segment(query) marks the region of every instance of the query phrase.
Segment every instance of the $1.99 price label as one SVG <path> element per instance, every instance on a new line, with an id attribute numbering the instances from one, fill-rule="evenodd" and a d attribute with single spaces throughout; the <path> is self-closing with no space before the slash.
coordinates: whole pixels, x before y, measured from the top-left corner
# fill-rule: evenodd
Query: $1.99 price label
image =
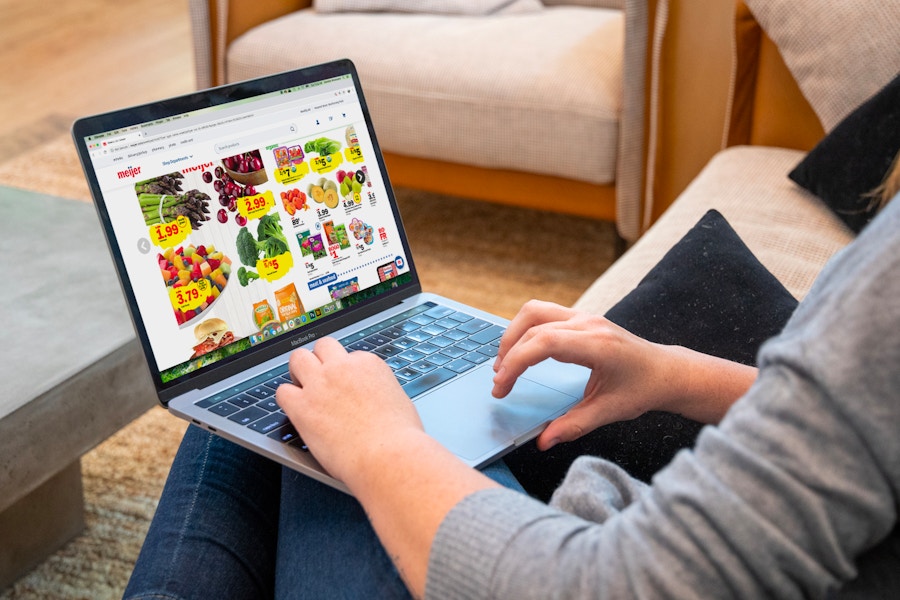
<path id="1" fill-rule="evenodd" d="M 169 293 L 172 306 L 176 309 L 184 312 L 196 309 L 205 302 L 210 292 L 210 284 L 208 280 L 204 278 L 176 288 L 169 288 Z"/>
<path id="2" fill-rule="evenodd" d="M 249 220 L 258 219 L 267 214 L 274 205 L 274 197 L 271 191 L 266 191 L 262 193 L 254 196 L 242 197 L 237 200 L 238 212 Z"/>
<path id="3" fill-rule="evenodd" d="M 266 258 L 258 260 L 256 266 L 258 274 L 261 278 L 271 282 L 281 278 L 293 267 L 293 262 L 291 252 L 286 252 L 282 254 L 271 258 Z"/>
<path id="4" fill-rule="evenodd" d="M 149 229 L 149 236 L 153 244 L 162 248 L 171 248 L 182 243 L 190 234 L 192 230 L 190 220 L 184 216 L 178 216 L 174 221 L 152 225 Z"/>

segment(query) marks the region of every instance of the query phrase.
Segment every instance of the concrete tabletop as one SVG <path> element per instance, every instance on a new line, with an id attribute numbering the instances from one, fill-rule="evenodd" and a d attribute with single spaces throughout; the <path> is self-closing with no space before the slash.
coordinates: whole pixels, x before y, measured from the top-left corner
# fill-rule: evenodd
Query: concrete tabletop
<path id="1" fill-rule="evenodd" d="M 0 253 L 2 257 L 4 285 L 0 289 L 0 312 L 3 322 L 0 332 L 0 346 L 5 357 L 0 362 L 0 378 L 5 388 L 0 397 L 0 419 L 87 367 L 135 337 L 95 209 L 91 204 L 58 198 L 11 188 L 0 188 Z"/>

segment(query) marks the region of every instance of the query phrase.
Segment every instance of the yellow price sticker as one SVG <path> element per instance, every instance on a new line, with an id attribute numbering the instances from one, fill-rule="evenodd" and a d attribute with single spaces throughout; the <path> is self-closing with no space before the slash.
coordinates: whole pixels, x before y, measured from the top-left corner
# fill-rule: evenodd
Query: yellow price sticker
<path id="1" fill-rule="evenodd" d="M 293 260 L 290 252 L 286 252 L 277 256 L 258 260 L 256 266 L 257 271 L 260 277 L 270 282 L 277 280 L 286 275 L 293 266 Z"/>
<path id="2" fill-rule="evenodd" d="M 345 149 L 345 155 L 348 161 L 355 163 L 359 163 L 363 161 L 363 157 L 362 153 L 361 148 L 357 147 L 354 147 Z"/>
<path id="3" fill-rule="evenodd" d="M 238 212 L 249 220 L 258 219 L 267 214 L 274 205 L 274 197 L 271 191 L 266 191 L 262 193 L 252 196 L 243 197 L 237 199 Z"/>
<path id="4" fill-rule="evenodd" d="M 343 163 L 343 156 L 339 153 L 329 155 L 321 156 L 310 159 L 311 169 L 318 174 L 323 174 L 334 170 Z"/>
<path id="5" fill-rule="evenodd" d="M 280 168 L 276 169 L 274 174 L 276 181 L 283 185 L 291 184 L 301 179 L 310 173 L 310 168 L 308 163 L 304 161 L 304 162 L 297 164 L 293 164 L 288 167 Z"/>
<path id="6" fill-rule="evenodd" d="M 210 294 L 211 286 L 208 280 L 204 278 L 197 281 L 193 281 L 186 285 L 178 287 L 170 287 L 169 292 L 171 303 L 174 309 L 184 312 L 193 310 L 201 306 L 206 300 Z"/>
<path id="7" fill-rule="evenodd" d="M 186 216 L 178 216 L 174 221 L 152 225 L 149 229 L 149 236 L 152 243 L 157 246 L 163 248 L 171 248 L 183 242 L 192 231 L 191 221 Z"/>

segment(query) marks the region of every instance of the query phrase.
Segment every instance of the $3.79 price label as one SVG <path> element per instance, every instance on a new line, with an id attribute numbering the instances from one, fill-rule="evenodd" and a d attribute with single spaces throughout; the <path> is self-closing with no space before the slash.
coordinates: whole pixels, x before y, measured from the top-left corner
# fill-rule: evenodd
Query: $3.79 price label
<path id="1" fill-rule="evenodd" d="M 271 282 L 281 278 L 293 267 L 293 262 L 291 252 L 286 252 L 277 256 L 258 260 L 256 266 L 258 274 L 261 278 Z"/>
<path id="2" fill-rule="evenodd" d="M 274 197 L 271 191 L 267 190 L 261 194 L 239 198 L 237 201 L 238 212 L 249 220 L 258 219 L 268 213 L 271 208 L 275 205 Z"/>
<path id="3" fill-rule="evenodd" d="M 184 312 L 196 309 L 205 302 L 210 292 L 211 287 L 209 281 L 205 278 L 197 281 L 193 281 L 186 285 L 175 288 L 169 288 L 169 293 L 172 306 L 176 309 Z"/>
<path id="4" fill-rule="evenodd" d="M 150 226 L 149 231 L 149 236 L 153 244 L 162 248 L 171 248 L 182 243 L 192 231 L 191 221 L 186 216 L 178 216 L 175 220 Z"/>

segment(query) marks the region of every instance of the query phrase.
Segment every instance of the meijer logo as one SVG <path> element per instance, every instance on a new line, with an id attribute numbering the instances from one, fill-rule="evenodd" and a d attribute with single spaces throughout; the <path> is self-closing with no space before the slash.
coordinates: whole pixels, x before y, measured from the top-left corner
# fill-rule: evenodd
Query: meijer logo
<path id="1" fill-rule="evenodd" d="M 135 167 L 128 166 L 128 168 L 122 171 L 118 171 L 117 175 L 119 179 L 131 177 L 135 177 L 139 174 L 141 170 L 141 166 Z"/>

